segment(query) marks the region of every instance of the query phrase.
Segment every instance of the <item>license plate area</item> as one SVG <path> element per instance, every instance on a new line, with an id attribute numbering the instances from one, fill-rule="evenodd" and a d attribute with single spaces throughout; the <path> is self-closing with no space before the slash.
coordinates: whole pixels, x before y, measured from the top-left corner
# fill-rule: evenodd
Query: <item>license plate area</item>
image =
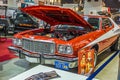
<path id="1" fill-rule="evenodd" d="M 64 70 L 69 70 L 69 63 L 67 62 L 57 60 L 53 63 L 55 64 L 55 68 L 61 69 Z"/>

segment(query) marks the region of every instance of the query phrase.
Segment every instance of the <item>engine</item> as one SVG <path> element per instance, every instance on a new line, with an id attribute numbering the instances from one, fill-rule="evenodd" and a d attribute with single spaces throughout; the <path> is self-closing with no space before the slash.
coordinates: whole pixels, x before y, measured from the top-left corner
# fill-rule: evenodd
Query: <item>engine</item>
<path id="1" fill-rule="evenodd" d="M 52 31 L 48 31 L 46 30 L 40 33 L 36 33 L 36 35 L 44 36 L 52 38 L 56 38 L 67 41 L 72 39 L 85 33 L 78 30 L 66 30 L 60 29 L 62 30 L 58 29 L 60 30 L 55 30 L 51 32 Z"/>

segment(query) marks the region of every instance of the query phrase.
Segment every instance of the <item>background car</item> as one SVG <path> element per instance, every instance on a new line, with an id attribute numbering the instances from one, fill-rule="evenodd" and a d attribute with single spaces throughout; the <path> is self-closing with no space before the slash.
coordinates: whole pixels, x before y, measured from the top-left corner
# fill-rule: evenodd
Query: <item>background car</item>
<path id="1" fill-rule="evenodd" d="M 5 36 L 12 33 L 13 34 L 26 30 L 35 29 L 35 28 L 39 28 L 39 24 L 36 18 L 35 18 L 31 16 L 26 14 L 27 13 L 23 13 L 19 10 L 21 9 L 11 8 L 10 8 L 6 5 L 1 5 L 0 8 L 0 22 L 1 20 L 0 25 L 3 25 L 4 29 L 0 31 L 2 31 L 2 34 L 3 32 Z"/>
<path id="2" fill-rule="evenodd" d="M 14 15 L 14 19 L 13 17 L 12 23 L 14 26 L 14 33 L 16 33 L 27 30 L 34 29 L 39 27 L 39 23 L 38 23 L 37 19 L 29 15 L 27 15 L 27 14 L 20 11 L 19 12 L 15 12 Z"/>

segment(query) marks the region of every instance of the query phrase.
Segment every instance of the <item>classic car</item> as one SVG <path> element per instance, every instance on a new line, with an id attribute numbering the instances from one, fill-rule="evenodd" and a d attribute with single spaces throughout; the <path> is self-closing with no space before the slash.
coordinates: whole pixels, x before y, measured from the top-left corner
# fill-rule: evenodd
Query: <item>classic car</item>
<path id="1" fill-rule="evenodd" d="M 120 29 L 117 25 L 111 18 L 103 16 L 89 16 L 91 15 L 81 16 L 79 15 L 75 12 L 70 9 L 53 6 L 30 6 L 32 7 L 27 7 L 22 9 L 22 11 L 28 14 L 38 18 L 45 21 L 46 23 L 43 28 L 36 29 L 24 31 L 19 33 L 15 34 L 13 40 L 13 46 L 10 47 L 10 49 L 16 51 L 19 55 L 20 58 L 24 58 L 28 61 L 32 63 L 50 64 L 55 66 L 57 68 L 65 70 L 69 70 L 72 68 L 78 67 L 78 73 L 81 74 L 87 75 L 91 74 L 94 70 L 97 60 L 97 56 L 107 49 L 109 48 L 112 50 L 118 50 L 119 48 L 119 43 L 118 45 Z"/>

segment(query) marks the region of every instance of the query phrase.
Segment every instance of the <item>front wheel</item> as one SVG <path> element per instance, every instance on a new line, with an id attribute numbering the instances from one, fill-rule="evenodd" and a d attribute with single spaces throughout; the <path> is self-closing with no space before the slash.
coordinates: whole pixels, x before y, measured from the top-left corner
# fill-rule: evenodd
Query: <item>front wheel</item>
<path id="1" fill-rule="evenodd" d="M 96 67 L 97 59 L 97 51 L 93 49 L 91 50 L 90 51 L 90 52 L 84 54 L 80 57 L 79 58 L 79 62 L 78 60 L 79 64 L 78 69 L 78 73 L 84 75 L 88 76 L 92 74 L 94 71 L 95 65 Z"/>

